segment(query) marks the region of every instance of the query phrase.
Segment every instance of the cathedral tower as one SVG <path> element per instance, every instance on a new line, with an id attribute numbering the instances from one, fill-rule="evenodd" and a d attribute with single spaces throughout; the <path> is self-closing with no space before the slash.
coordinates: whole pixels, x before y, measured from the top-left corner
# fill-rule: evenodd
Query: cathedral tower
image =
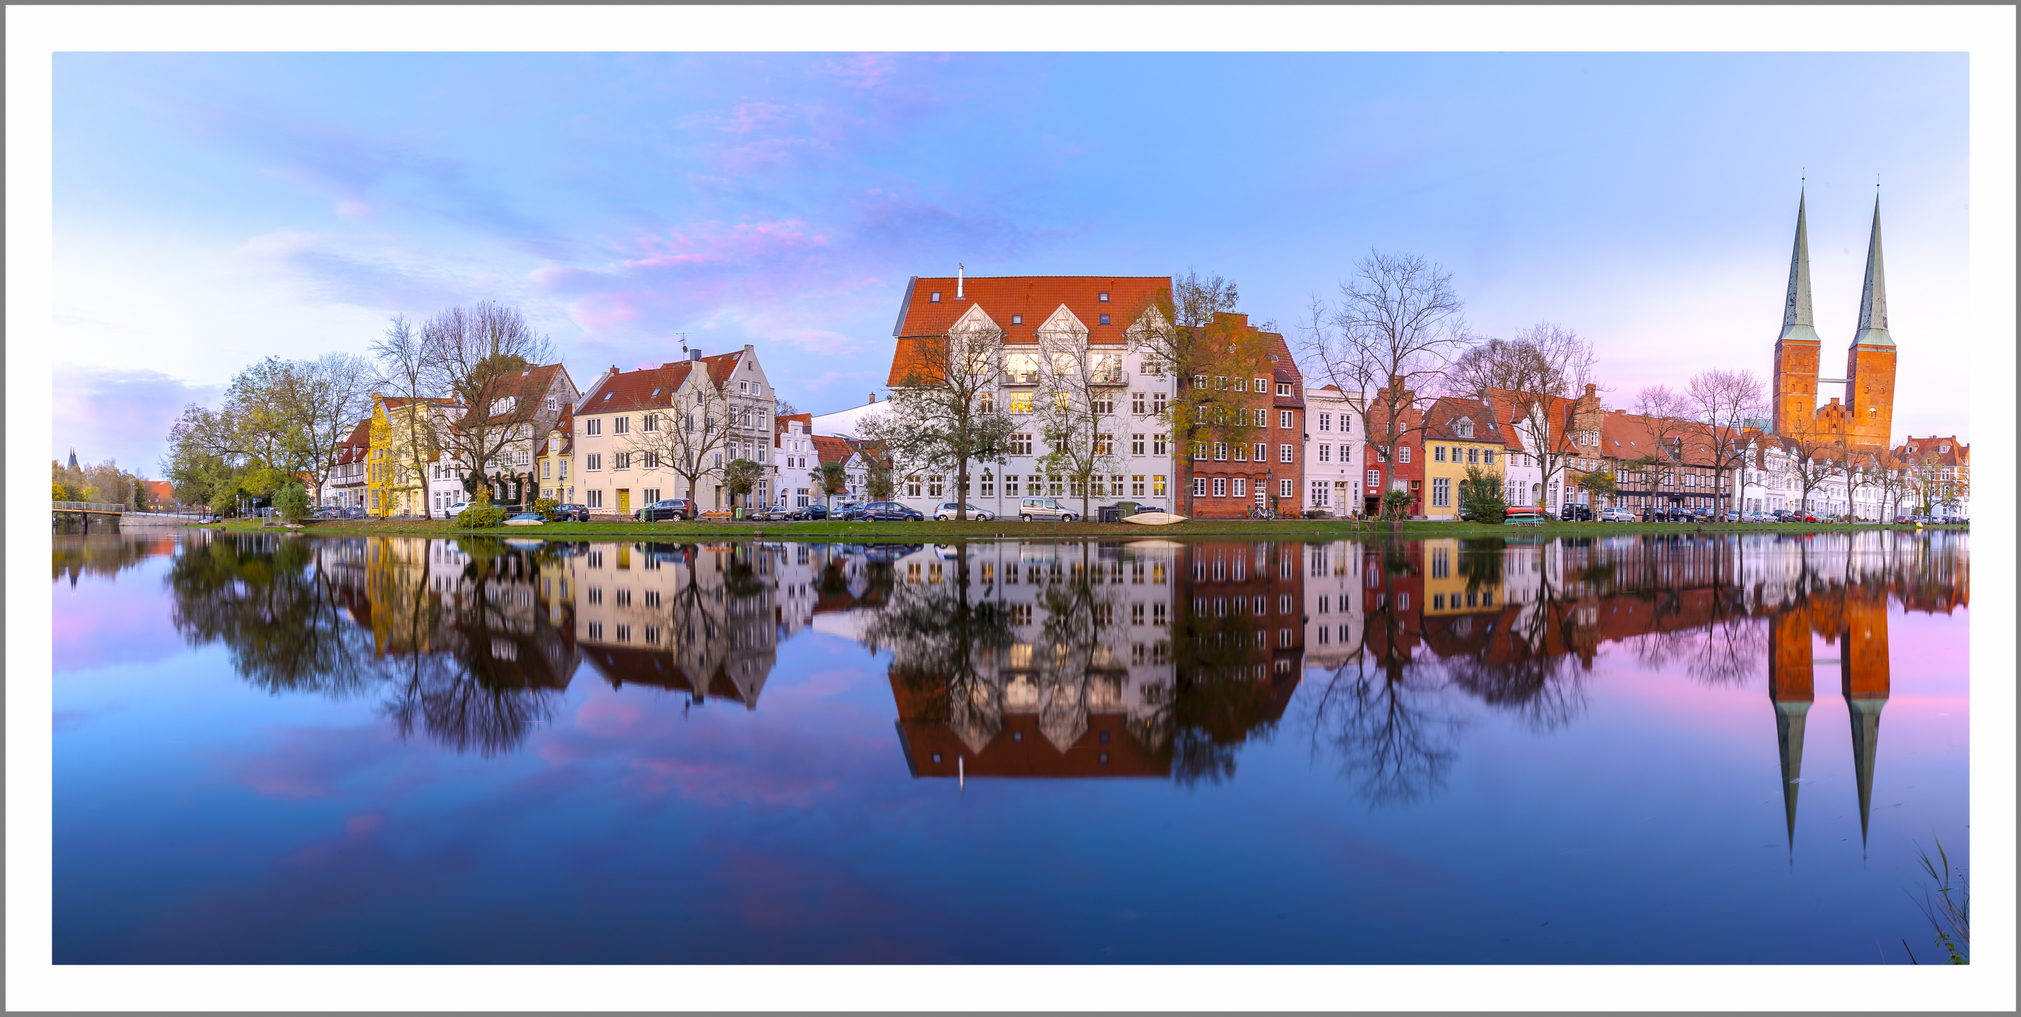
<path id="1" fill-rule="evenodd" d="M 1875 206 L 1857 331 L 1848 353 L 1847 375 L 1848 433 L 1851 446 L 1886 450 L 1890 445 L 1892 410 L 1896 365 L 1896 349 L 1888 330 L 1881 243 L 1878 197 Z"/>
<path id="2" fill-rule="evenodd" d="M 1772 425 L 1776 434 L 1791 435 L 1802 433 L 1812 427 L 1816 405 L 1821 343 L 1813 322 L 1804 198 L 1800 195 L 1799 207 L 1782 331 L 1776 343 L 1772 376 Z"/>

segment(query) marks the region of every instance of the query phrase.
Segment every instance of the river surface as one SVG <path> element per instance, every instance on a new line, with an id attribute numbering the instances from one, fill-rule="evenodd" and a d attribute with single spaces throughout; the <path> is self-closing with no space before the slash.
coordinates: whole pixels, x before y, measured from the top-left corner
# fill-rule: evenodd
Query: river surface
<path id="1" fill-rule="evenodd" d="M 1902 939 L 1928 964 L 1939 953 L 1920 911 L 1918 846 L 1967 858 L 1967 537 L 1958 533 L 1773 534 L 1387 542 L 982 542 L 954 545 L 301 538 L 188 533 L 54 538 L 53 953 L 56 963 L 1906 963 Z"/>

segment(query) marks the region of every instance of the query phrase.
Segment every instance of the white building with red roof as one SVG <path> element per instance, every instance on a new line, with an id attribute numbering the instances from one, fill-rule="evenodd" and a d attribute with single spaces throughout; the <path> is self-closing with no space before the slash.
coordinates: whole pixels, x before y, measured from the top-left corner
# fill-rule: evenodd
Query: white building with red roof
<path id="1" fill-rule="evenodd" d="M 1131 343 L 1131 329 L 1171 285 L 1170 277 L 1022 276 L 965 278 L 957 277 L 913 277 L 907 285 L 893 333 L 896 345 L 887 384 L 901 390 L 922 369 L 921 343 L 962 329 L 1000 330 L 1004 351 L 995 391 L 985 394 L 990 404 L 1008 413 L 1015 424 L 1010 453 L 1003 462 L 971 462 L 968 502 L 1002 517 L 1019 515 L 1021 498 L 1048 497 L 1078 513 L 1085 497 L 1091 508 L 1129 501 L 1150 509 L 1173 511 L 1176 479 L 1174 447 L 1162 417 L 1176 389 L 1172 377 L 1146 370 L 1142 355 Z M 1049 452 L 1036 409 L 1050 369 L 1046 356 L 1075 357 L 1107 398 L 1096 400 L 1096 447 L 1110 449 L 1085 495 L 1073 479 L 1040 465 Z M 957 499 L 956 476 L 950 471 L 911 470 L 898 462 L 894 499 L 931 517 L 936 506 Z M 817 431 L 839 430 L 843 423 L 833 414 L 814 420 Z M 868 404 L 853 411 L 855 419 L 880 410 L 883 404 Z"/>
<path id="2" fill-rule="evenodd" d="M 749 495 L 737 504 L 770 504 L 778 477 L 772 466 L 775 394 L 751 344 L 740 351 L 705 357 L 696 349 L 685 359 L 626 373 L 614 367 L 596 379 L 574 410 L 574 491 L 593 516 L 627 518 L 640 508 L 662 499 L 692 498 L 704 512 L 732 509 L 732 496 L 725 486 L 725 466 L 739 459 L 750 460 L 765 470 Z"/>

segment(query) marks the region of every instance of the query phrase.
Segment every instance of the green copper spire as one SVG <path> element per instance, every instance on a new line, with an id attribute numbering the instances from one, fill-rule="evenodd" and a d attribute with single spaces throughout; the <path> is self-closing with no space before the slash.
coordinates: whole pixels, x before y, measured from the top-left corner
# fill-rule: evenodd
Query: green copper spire
<path id="1" fill-rule="evenodd" d="M 1808 261 L 1807 233 L 1804 196 L 1800 193 L 1799 207 L 1781 340 L 1792 340 L 1818 342 L 1819 338 L 1814 329 Z"/>
<path id="2" fill-rule="evenodd" d="M 1888 331 L 1878 196 L 1875 206 L 1857 333 L 1853 345 L 1858 346 L 1893 347 L 1894 343 Z"/>

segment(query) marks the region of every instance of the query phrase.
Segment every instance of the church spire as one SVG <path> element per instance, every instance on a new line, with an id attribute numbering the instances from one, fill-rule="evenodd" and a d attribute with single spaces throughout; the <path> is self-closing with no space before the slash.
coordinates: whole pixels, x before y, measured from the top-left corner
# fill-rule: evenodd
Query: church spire
<path id="1" fill-rule="evenodd" d="M 1775 703 L 1783 795 L 1785 803 L 1788 843 L 1792 850 L 1800 784 L 1806 715 L 1812 704 L 1808 698 L 1801 700 Z"/>
<path id="2" fill-rule="evenodd" d="M 1890 347 L 1894 345 L 1888 331 L 1878 196 L 1875 205 L 1857 332 L 1854 342 L 1854 346 L 1875 346 Z"/>
<path id="3" fill-rule="evenodd" d="M 1817 341 L 1812 310 L 1805 204 L 1804 197 L 1801 192 L 1781 339 Z"/>

